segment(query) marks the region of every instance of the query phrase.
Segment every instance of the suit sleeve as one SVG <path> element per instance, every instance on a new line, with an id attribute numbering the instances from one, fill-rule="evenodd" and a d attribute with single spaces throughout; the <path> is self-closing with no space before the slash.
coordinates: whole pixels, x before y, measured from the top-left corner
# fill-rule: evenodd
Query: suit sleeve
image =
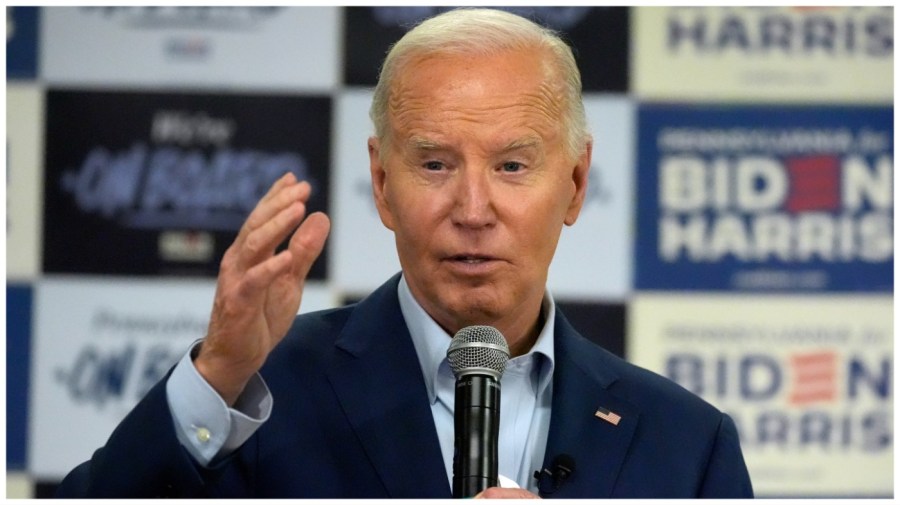
<path id="1" fill-rule="evenodd" d="M 727 414 L 723 414 L 721 419 L 701 487 L 699 496 L 706 498 L 753 498 L 753 492 L 750 477 L 742 453 L 737 429 L 732 419 Z"/>
<path id="2" fill-rule="evenodd" d="M 196 465 L 191 457 L 178 441 L 166 397 L 166 380 L 157 383 L 116 428 L 104 446 L 96 451 L 90 460 L 80 465 L 67 475 L 57 490 L 57 497 L 197 497 L 207 494 L 207 483 L 213 475 Z"/>

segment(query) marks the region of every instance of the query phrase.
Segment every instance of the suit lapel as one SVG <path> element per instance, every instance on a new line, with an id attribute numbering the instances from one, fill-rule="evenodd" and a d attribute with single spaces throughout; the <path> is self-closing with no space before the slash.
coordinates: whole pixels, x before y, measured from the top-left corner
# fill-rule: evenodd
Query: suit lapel
<path id="1" fill-rule="evenodd" d="M 424 497 L 449 498 L 451 494 L 424 382 L 415 349 L 400 310 L 397 294 L 398 275 L 374 292 L 357 306 L 337 340 L 333 365 L 328 374 L 332 386 L 372 465 L 391 497 Z"/>
<path id="2" fill-rule="evenodd" d="M 396 291 L 398 275 L 357 305 L 336 343 L 335 357 L 328 376 L 336 395 L 367 454 L 390 496 L 448 498 L 451 494 L 424 382 L 413 344 L 399 307 Z M 618 377 L 612 371 L 614 358 L 579 335 L 558 310 L 555 334 L 555 369 L 551 419 L 543 468 L 549 468 L 556 455 L 569 454 L 576 463 L 576 470 L 559 489 L 545 497 L 610 497 L 641 414 L 636 407 L 608 391 Z M 600 407 L 622 418 L 615 424 L 594 415 Z"/>
<path id="3" fill-rule="evenodd" d="M 639 419 L 639 412 L 635 406 L 611 393 L 608 388 L 618 379 L 610 366 L 612 359 L 606 352 L 582 338 L 557 310 L 555 333 L 555 369 L 551 418 L 543 467 L 548 469 L 557 455 L 569 454 L 575 462 L 576 469 L 559 489 L 545 496 L 555 498 L 582 497 L 607 497 L 611 495 Z M 622 419 L 605 420 L 595 414 L 599 408 L 617 415 Z"/>

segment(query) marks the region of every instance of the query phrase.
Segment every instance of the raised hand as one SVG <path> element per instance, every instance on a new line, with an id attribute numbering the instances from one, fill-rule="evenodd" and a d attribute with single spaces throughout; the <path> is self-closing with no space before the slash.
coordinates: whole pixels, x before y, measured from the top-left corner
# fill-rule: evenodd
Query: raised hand
<path id="1" fill-rule="evenodd" d="M 330 221 L 323 212 L 312 213 L 304 220 L 311 187 L 306 181 L 299 182 L 291 172 L 277 180 L 247 218 L 234 242 L 226 251 L 222 259 L 208 332 L 194 361 L 198 371 L 229 405 L 233 405 L 251 377 L 262 366 L 270 352 L 284 337 L 298 311 L 307 274 L 322 250 L 330 228 Z M 276 255 L 274 250 L 293 232 L 288 247 Z"/>

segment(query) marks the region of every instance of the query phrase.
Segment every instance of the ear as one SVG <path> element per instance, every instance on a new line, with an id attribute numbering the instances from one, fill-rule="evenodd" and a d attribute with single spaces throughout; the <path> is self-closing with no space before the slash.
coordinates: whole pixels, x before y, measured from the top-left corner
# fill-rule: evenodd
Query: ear
<path id="1" fill-rule="evenodd" d="M 574 225 L 579 215 L 585 199 L 586 195 L 592 152 L 592 139 L 586 143 L 583 151 L 576 160 L 576 164 L 573 170 L 572 174 L 575 192 L 566 213 L 564 223 L 568 226 Z"/>
<path id="2" fill-rule="evenodd" d="M 370 172 L 374 201 L 382 223 L 390 230 L 394 230 L 394 221 L 392 212 L 390 208 L 388 193 L 386 189 L 387 181 L 387 173 L 381 159 L 381 144 L 378 138 L 373 136 L 368 139 L 368 149 L 370 164 Z"/>

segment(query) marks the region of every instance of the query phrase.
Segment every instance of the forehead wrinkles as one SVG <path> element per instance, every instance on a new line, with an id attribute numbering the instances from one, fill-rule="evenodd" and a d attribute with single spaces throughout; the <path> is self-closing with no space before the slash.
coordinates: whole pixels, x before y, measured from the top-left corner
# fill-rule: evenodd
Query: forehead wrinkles
<path id="1" fill-rule="evenodd" d="M 522 116 L 529 121 L 544 119 L 557 123 L 565 117 L 562 110 L 565 93 L 565 85 L 551 59 L 533 50 L 511 50 L 489 55 L 432 53 L 413 56 L 402 65 L 403 70 L 398 70 L 388 96 L 388 128 L 398 131 L 409 125 L 408 121 L 441 122 L 456 119 L 478 121 L 500 122 Z"/>
<path id="2" fill-rule="evenodd" d="M 564 94 L 560 86 L 552 84 L 545 79 L 532 91 L 521 93 L 511 92 L 503 94 L 498 93 L 466 100 L 459 96 L 448 98 L 438 90 L 431 89 L 423 90 L 410 85 L 406 82 L 400 82 L 390 94 L 388 112 L 390 129 L 394 132 L 425 127 L 431 123 L 439 125 L 447 121 L 458 121 L 482 123 L 487 122 L 501 124 L 507 121 L 525 121 L 524 126 L 545 131 L 545 136 L 558 130 L 564 117 L 563 106 Z"/>

